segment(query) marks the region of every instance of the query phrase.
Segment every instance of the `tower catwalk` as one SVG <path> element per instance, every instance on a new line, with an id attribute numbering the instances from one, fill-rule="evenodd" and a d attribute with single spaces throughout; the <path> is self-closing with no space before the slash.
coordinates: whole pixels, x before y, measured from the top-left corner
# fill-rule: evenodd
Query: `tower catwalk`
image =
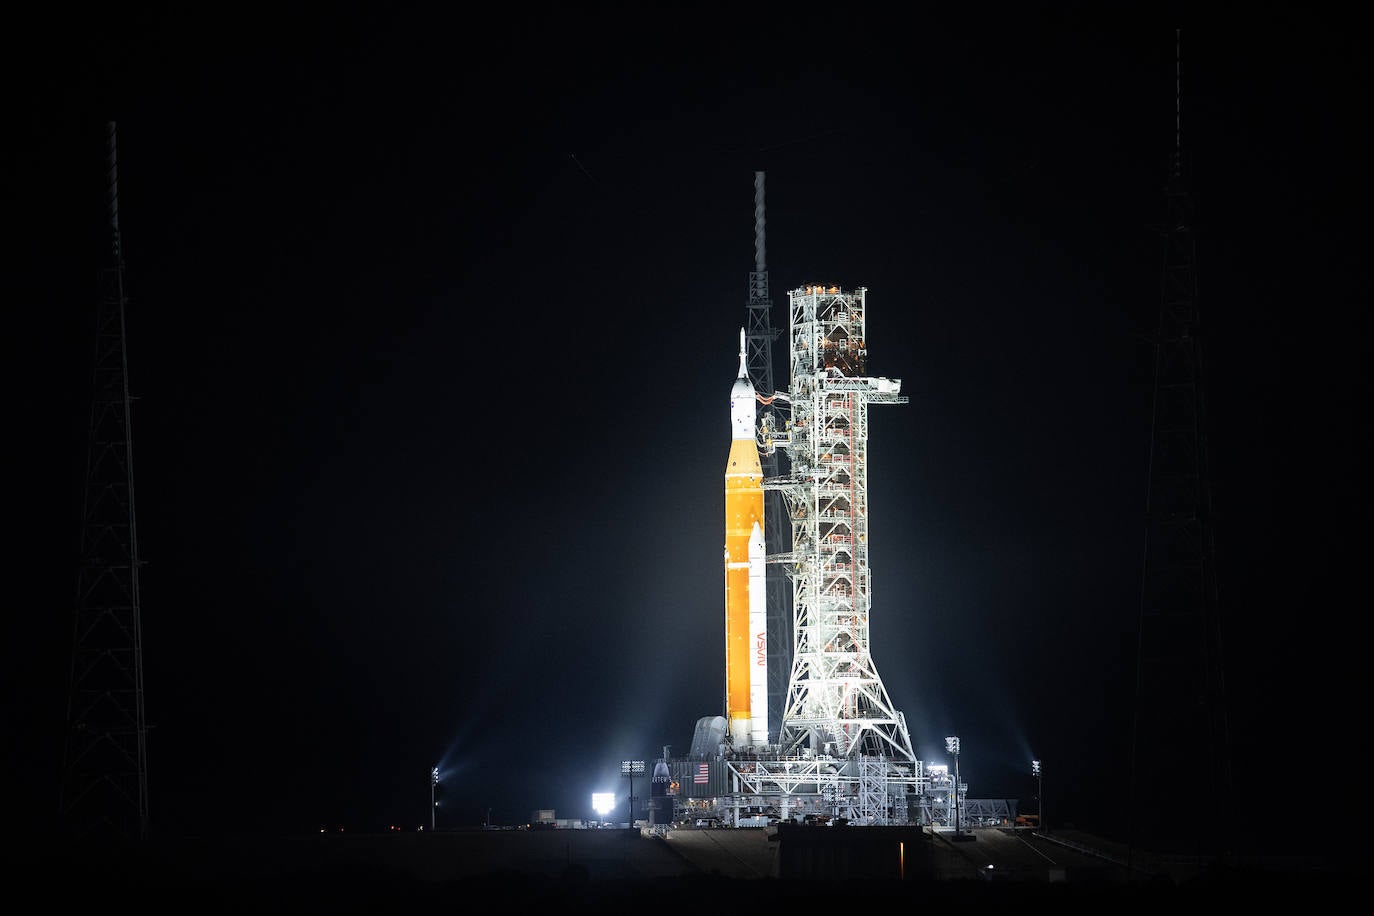
<path id="1" fill-rule="evenodd" d="M 108 266 L 100 272 L 101 297 L 98 303 L 81 539 L 59 811 L 62 826 L 72 835 L 143 839 L 149 827 L 139 585 L 139 559 L 135 518 L 133 452 L 125 329 L 124 265 L 119 225 L 115 123 L 107 124 L 107 199 L 111 249 Z"/>
<path id="2" fill-rule="evenodd" d="M 916 762 L 904 716 L 895 710 L 875 666 L 870 650 L 869 508 L 867 494 L 867 433 L 869 405 L 907 403 L 899 394 L 901 381 L 867 376 L 866 289 L 845 292 L 836 287 L 809 286 L 789 292 L 790 336 L 790 423 L 785 433 L 764 427 L 765 447 L 771 438 L 784 443 L 790 460 L 790 474 L 764 483 L 783 494 L 791 517 L 792 549 L 787 559 L 793 587 L 793 659 L 779 741 L 784 753 L 805 751 L 845 758 L 860 756 Z"/>
<path id="3" fill-rule="evenodd" d="M 1165 811 L 1180 804 L 1177 781 L 1154 768 L 1160 761 L 1189 759 L 1199 778 L 1192 781 L 1186 818 L 1131 818 L 1131 848 L 1139 844 L 1154 851 L 1209 855 L 1219 853 L 1229 818 L 1230 774 L 1228 729 L 1225 708 L 1213 509 L 1208 455 L 1201 325 L 1197 297 L 1197 262 L 1192 201 L 1185 180 L 1181 143 L 1181 56 L 1176 43 L 1176 141 L 1166 190 L 1167 212 L 1161 305 L 1156 336 L 1152 428 L 1146 504 L 1146 531 L 1138 625 L 1137 672 L 1131 751 L 1131 811 Z M 1161 848 L 1161 844 L 1180 844 L 1188 848 Z"/>
<path id="4" fill-rule="evenodd" d="M 774 387 L 772 346 L 780 331 L 771 326 L 771 300 L 766 262 L 765 172 L 755 171 L 754 179 L 755 264 L 750 276 L 747 330 L 747 369 L 754 389 L 764 400 L 763 414 L 767 423 Z M 766 566 L 767 677 L 769 740 L 777 741 L 776 725 L 781 721 L 791 666 L 792 638 L 791 590 L 786 587 L 785 574 L 782 564 L 771 562 Z M 790 526 L 782 493 L 768 490 L 765 494 L 765 530 L 766 550 L 769 557 L 781 556 L 791 550 Z M 780 477 L 780 452 L 774 448 L 762 452 L 760 460 L 765 478 Z"/>

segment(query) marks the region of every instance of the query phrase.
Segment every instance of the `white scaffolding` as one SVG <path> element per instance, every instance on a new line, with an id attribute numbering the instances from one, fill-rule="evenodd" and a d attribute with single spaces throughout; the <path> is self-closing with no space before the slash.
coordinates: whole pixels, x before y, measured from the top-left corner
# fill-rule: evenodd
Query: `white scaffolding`
<path id="1" fill-rule="evenodd" d="M 871 757 L 916 763 L 905 719 L 893 705 L 874 664 L 869 645 L 870 584 L 867 479 L 867 421 L 869 405 L 906 403 L 897 380 L 868 376 L 865 337 L 866 289 L 844 292 L 837 287 L 809 286 L 789 292 L 790 318 L 790 418 L 782 429 L 763 427 L 763 448 L 784 447 L 790 458 L 790 474 L 765 481 L 765 488 L 781 491 L 787 504 L 792 528 L 792 552 L 769 560 L 784 563 L 793 584 L 793 660 L 778 742 L 783 755 L 803 753 L 848 759 Z"/>
<path id="2" fill-rule="evenodd" d="M 729 779 L 729 804 L 734 825 L 739 826 L 740 811 L 763 811 L 782 819 L 800 819 L 809 815 L 839 818 L 856 825 L 898 825 L 915 821 L 908 802 L 923 795 L 929 785 L 920 761 L 897 761 L 874 756 L 862 756 L 848 760 L 825 757 L 792 756 L 727 758 L 724 762 Z"/>

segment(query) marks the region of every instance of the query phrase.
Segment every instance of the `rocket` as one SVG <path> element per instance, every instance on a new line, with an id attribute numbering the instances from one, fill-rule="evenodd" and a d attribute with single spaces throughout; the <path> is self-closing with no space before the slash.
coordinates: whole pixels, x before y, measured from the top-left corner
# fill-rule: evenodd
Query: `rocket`
<path id="1" fill-rule="evenodd" d="M 727 720 L 734 746 L 765 745 L 768 739 L 767 696 L 766 560 L 762 471 L 755 435 L 756 394 L 746 368 L 745 333 L 741 328 L 739 372 L 730 393 L 732 439 L 725 474 L 725 554 L 726 692 Z"/>

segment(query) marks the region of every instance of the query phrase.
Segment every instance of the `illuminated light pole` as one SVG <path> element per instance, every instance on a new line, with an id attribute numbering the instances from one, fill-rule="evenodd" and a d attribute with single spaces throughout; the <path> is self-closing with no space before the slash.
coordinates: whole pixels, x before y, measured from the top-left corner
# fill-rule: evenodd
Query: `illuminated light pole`
<path id="1" fill-rule="evenodd" d="M 431 771 L 431 778 L 430 782 L 431 794 L 431 831 L 435 831 L 435 813 L 437 809 L 438 803 L 436 796 L 436 792 L 439 782 L 439 768 L 435 765 Z"/>
<path id="2" fill-rule="evenodd" d="M 1040 760 L 1032 760 L 1032 773 L 1037 779 L 1037 827 L 1041 832 L 1045 832 L 1043 813 L 1043 780 Z"/>
<path id="3" fill-rule="evenodd" d="M 646 771 L 645 761 L 640 760 L 622 760 L 621 765 L 621 774 L 629 779 L 630 788 L 629 797 L 629 825 L 632 829 L 634 825 L 633 810 L 634 795 L 633 790 L 633 778 L 637 775 L 644 775 Z"/>
<path id="4" fill-rule="evenodd" d="M 946 737 L 946 750 L 954 756 L 955 774 L 953 789 L 955 797 L 955 816 L 956 836 L 961 834 L 960 803 L 960 784 L 959 767 L 960 739 L 956 736 Z"/>

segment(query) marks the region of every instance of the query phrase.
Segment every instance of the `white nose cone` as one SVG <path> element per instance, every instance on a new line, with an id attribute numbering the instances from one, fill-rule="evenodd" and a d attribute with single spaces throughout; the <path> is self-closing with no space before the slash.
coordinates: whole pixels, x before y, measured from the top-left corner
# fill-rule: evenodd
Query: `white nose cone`
<path id="1" fill-rule="evenodd" d="M 755 391 L 748 377 L 746 365 L 745 340 L 745 332 L 743 327 L 740 332 L 740 364 L 738 376 L 732 388 L 730 398 L 732 433 L 732 439 L 744 439 L 753 440 L 755 436 L 756 414 L 756 404 Z"/>

